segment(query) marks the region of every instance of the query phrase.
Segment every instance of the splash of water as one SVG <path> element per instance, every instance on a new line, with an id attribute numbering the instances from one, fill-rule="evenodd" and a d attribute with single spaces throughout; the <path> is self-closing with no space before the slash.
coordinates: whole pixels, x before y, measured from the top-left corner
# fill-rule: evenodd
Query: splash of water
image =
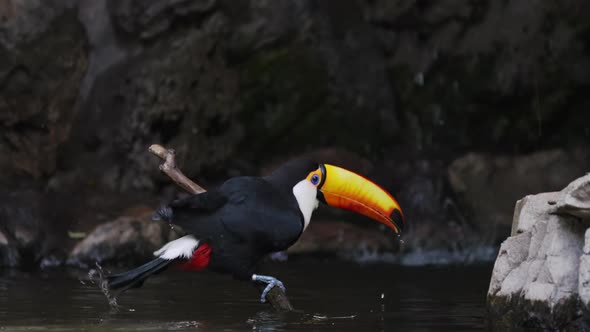
<path id="1" fill-rule="evenodd" d="M 88 272 L 88 276 L 91 281 L 99 286 L 99 288 L 103 293 L 107 299 L 110 307 L 113 310 L 119 311 L 120 307 L 117 302 L 116 295 L 111 293 L 108 287 L 108 280 L 106 279 L 104 271 L 101 265 L 96 261 L 96 269 L 92 269 Z"/>

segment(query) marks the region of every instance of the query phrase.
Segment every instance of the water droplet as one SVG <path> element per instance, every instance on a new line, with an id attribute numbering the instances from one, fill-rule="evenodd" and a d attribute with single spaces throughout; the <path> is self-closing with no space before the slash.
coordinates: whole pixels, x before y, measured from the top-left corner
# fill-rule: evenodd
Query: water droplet
<path id="1" fill-rule="evenodd" d="M 398 232 L 397 237 L 399 241 L 400 245 L 404 245 L 404 241 L 405 240 L 401 239 L 401 236 Z"/>

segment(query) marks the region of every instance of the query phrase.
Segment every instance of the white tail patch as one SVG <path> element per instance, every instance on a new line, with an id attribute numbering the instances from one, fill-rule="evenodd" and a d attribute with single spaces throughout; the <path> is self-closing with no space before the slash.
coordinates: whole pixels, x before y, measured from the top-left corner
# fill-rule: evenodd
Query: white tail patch
<path id="1" fill-rule="evenodd" d="M 156 256 L 163 259 L 171 260 L 180 258 L 189 259 L 192 255 L 194 251 L 199 245 L 199 241 L 191 235 L 187 235 L 167 243 L 161 248 L 153 253 L 155 257 Z"/>

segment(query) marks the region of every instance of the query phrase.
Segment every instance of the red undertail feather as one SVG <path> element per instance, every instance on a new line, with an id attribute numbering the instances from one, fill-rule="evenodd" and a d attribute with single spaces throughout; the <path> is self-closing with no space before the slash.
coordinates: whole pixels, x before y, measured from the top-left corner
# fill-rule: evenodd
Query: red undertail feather
<path id="1" fill-rule="evenodd" d="M 211 247 L 207 244 L 202 244 L 194 251 L 190 259 L 182 261 L 178 263 L 178 267 L 182 270 L 193 271 L 199 271 L 207 267 L 210 261 Z"/>

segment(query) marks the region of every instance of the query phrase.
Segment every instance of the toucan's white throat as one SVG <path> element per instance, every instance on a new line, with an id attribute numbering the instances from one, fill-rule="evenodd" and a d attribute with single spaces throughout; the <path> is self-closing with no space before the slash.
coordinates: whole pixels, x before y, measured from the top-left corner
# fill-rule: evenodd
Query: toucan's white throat
<path id="1" fill-rule="evenodd" d="M 316 186 L 306 179 L 296 184 L 293 188 L 293 193 L 297 201 L 304 218 L 304 225 L 303 232 L 309 224 L 313 211 L 318 208 L 319 202 L 317 199 L 317 190 Z"/>

